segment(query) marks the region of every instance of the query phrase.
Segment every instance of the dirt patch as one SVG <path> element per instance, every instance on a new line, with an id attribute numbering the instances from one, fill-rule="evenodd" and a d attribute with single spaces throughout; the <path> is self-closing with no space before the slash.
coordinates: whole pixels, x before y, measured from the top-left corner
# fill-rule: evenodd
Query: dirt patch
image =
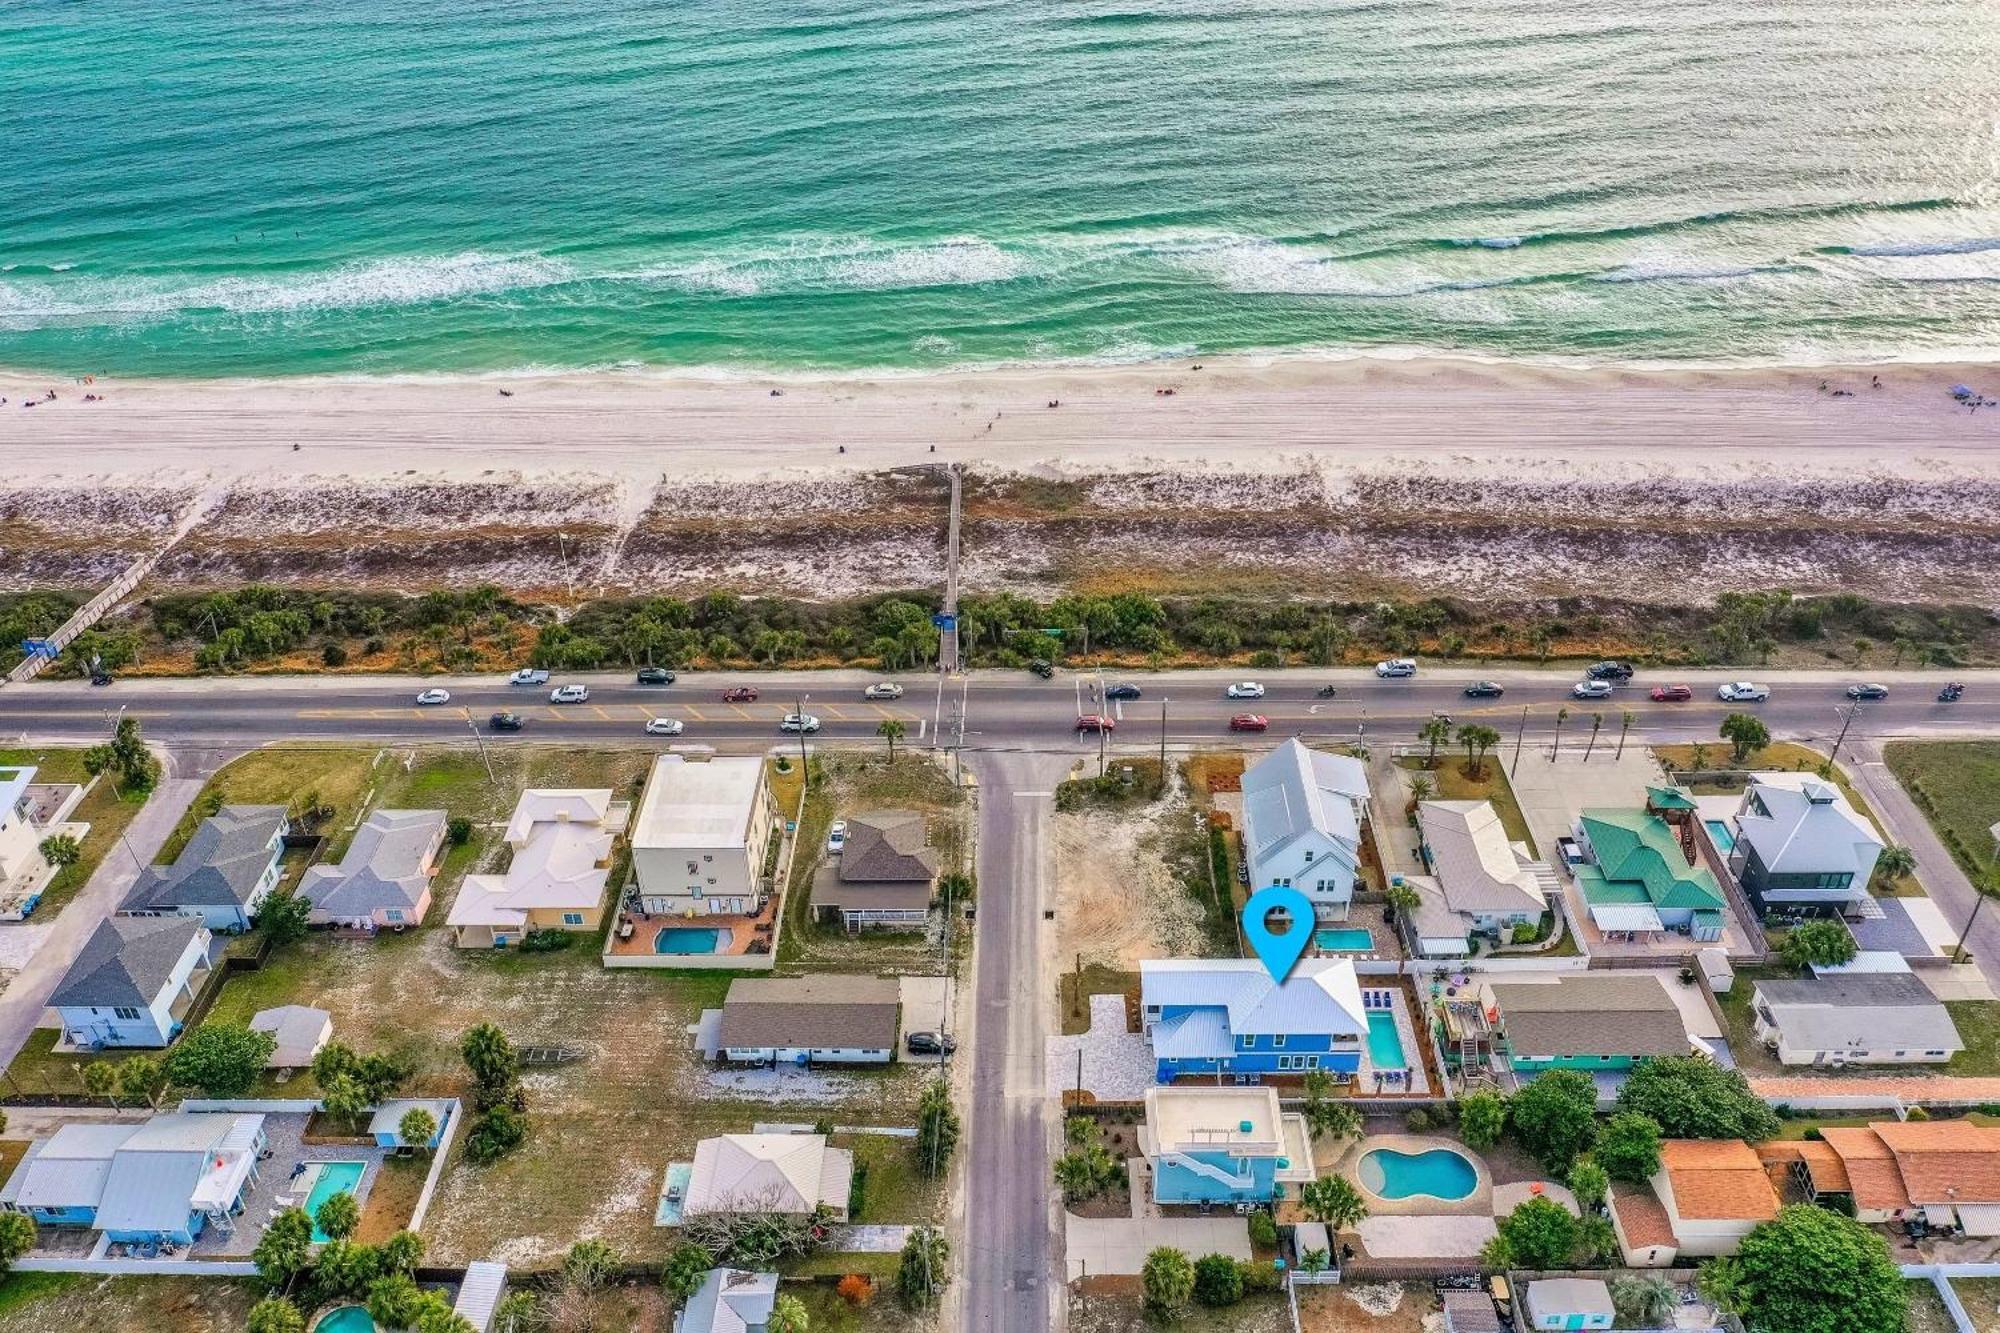
<path id="1" fill-rule="evenodd" d="M 1171 823 L 1192 818 L 1185 801 L 1169 799 L 1133 812 L 1084 811 L 1053 816 L 1056 875 L 1061 904 L 1058 910 L 1059 958 L 1072 963 L 1079 952 L 1085 961 L 1130 971 L 1147 958 L 1202 956 L 1209 951 L 1202 907 L 1184 888 L 1166 861 Z"/>
<path id="2" fill-rule="evenodd" d="M 1364 1283 L 1303 1288 L 1298 1301 L 1302 1333 L 1437 1333 L 1443 1326 L 1443 1313 L 1434 1311 L 1435 1299 L 1427 1283 Z"/>

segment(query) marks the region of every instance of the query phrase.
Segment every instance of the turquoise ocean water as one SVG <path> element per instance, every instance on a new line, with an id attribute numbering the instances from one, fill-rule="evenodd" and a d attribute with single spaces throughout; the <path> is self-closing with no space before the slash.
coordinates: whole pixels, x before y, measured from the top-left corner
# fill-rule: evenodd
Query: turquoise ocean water
<path id="1" fill-rule="evenodd" d="M 685 0 L 131 3 L 0 3 L 0 365 L 68 372 L 259 375 L 628 367 L 841 371 L 1132 360 L 1189 353 L 1442 350 L 1565 361 L 1789 361 L 2000 355 L 2000 0 Z"/>

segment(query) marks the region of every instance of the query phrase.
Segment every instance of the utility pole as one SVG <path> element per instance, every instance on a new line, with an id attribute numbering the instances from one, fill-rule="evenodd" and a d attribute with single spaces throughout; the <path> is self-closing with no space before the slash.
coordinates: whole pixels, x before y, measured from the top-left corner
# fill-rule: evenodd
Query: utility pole
<path id="1" fill-rule="evenodd" d="M 1161 704 L 1159 745 L 1160 753 L 1160 779 L 1163 792 L 1165 789 L 1167 768 L 1166 763 L 1167 712 L 1168 700 L 1162 697 Z"/>
<path id="2" fill-rule="evenodd" d="M 1829 770 L 1836 761 L 1849 728 L 1856 715 L 1861 711 L 1861 704 L 1857 702 L 1837 709 L 1836 714 L 1842 718 L 1842 724 L 1828 760 Z"/>
<path id="3" fill-rule="evenodd" d="M 1517 732 L 1517 739 L 1515 751 L 1511 762 L 1509 772 L 1510 778 L 1516 774 L 1524 740 L 1525 728 L 1531 705 L 1523 705 L 1521 717 Z"/>
<path id="4" fill-rule="evenodd" d="M 1975 892 L 1975 903 L 1954 951 L 1953 963 L 1963 963 L 1966 957 L 1965 944 L 1991 891 L 2000 890 L 2000 867 L 1983 875 L 1976 873 L 1969 877 Z M 1994 843 L 1996 855 L 1996 868 L 2000 866 L 2000 821 L 1988 829 Z"/>
<path id="5" fill-rule="evenodd" d="M 483 737 L 467 708 L 462 710 L 469 729 L 472 733 L 491 785 L 497 786 L 497 781 Z"/>
<path id="6" fill-rule="evenodd" d="M 802 693 L 796 696 L 795 712 L 799 725 L 800 768 L 802 781 L 806 780 L 808 763 L 806 738 L 807 734 L 805 704 L 810 698 L 810 693 Z"/>
<path id="7" fill-rule="evenodd" d="M 575 583 L 566 549 L 567 539 L 567 533 L 559 531 L 557 535 L 559 544 L 559 553 L 564 571 L 566 584 L 570 596 L 574 601 L 575 593 Z"/>

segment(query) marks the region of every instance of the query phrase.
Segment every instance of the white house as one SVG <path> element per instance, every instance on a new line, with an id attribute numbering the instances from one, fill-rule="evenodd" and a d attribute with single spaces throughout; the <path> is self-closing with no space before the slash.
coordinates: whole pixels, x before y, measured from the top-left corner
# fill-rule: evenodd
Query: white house
<path id="1" fill-rule="evenodd" d="M 732 981 L 719 1016 L 717 1047 L 729 1061 L 765 1064 L 788 1063 L 888 1064 L 894 1057 L 900 1018 L 900 987 L 896 979 L 854 975 L 821 975 L 799 978 L 748 978 Z"/>
<path id="2" fill-rule="evenodd" d="M 198 917 L 176 915 L 161 917 L 110 917 L 99 924 L 51 995 L 48 1003 L 60 1016 L 63 1033 L 60 1045 L 80 1049 L 111 1047 L 166 1047 L 180 1031 L 186 1015 L 209 971 L 208 954 L 212 934 Z"/>
<path id="3" fill-rule="evenodd" d="M 1942 1064 L 1965 1047 L 1949 1011 L 1920 979 L 1905 968 L 1899 972 L 1844 973 L 1804 979 L 1759 980 L 1754 986 L 1752 1009 L 1755 1037 L 1775 1053 L 1782 1064 L 1796 1066 L 1864 1064 Z"/>
<path id="4" fill-rule="evenodd" d="M 1403 918 L 1417 952 L 1424 957 L 1454 957 L 1469 954 L 1473 935 L 1504 941 L 1518 925 L 1537 926 L 1548 905 L 1547 892 L 1560 887 L 1550 867 L 1535 858 L 1525 844 L 1512 841 L 1490 801 L 1425 801 L 1418 806 L 1420 854 L 1433 873 L 1403 880 L 1418 895 L 1417 908 Z"/>
<path id="5" fill-rule="evenodd" d="M 773 1213 L 809 1215 L 823 1209 L 837 1220 L 846 1220 L 853 1170 L 852 1152 L 831 1147 L 823 1134 L 727 1134 L 698 1142 L 683 1208 L 684 1217 L 710 1213 Z"/>
<path id="6" fill-rule="evenodd" d="M 175 914 L 199 918 L 211 931 L 244 932 L 281 878 L 283 842 L 289 826 L 285 806 L 228 805 L 200 823 L 172 865 L 145 868 L 119 908 L 124 914 L 149 916 Z"/>
<path id="7" fill-rule="evenodd" d="M 1365 767 L 1356 759 L 1314 750 L 1291 738 L 1248 768 L 1242 776 L 1243 840 L 1253 889 L 1282 885 L 1304 891 L 1322 919 L 1346 918 L 1360 865 L 1361 826 L 1366 814 L 1368 792 Z"/>
<path id="8" fill-rule="evenodd" d="M 1727 850 L 1730 869 L 1758 909 L 1835 911 L 1868 898 L 1867 886 L 1885 844 L 1870 821 L 1853 809 L 1837 785 L 1809 773 L 1772 772 L 1752 774 L 1732 823 L 1733 846 Z"/>
<path id="9" fill-rule="evenodd" d="M 617 833 L 623 829 L 629 808 L 614 804 L 609 789 L 529 789 L 520 796 L 504 836 L 513 853 L 504 873 L 466 875 L 447 917 L 459 948 L 501 948 L 519 944 L 529 930 L 595 931 L 602 925 L 603 901 Z"/>
<path id="10" fill-rule="evenodd" d="M 34 795 L 30 792 L 37 770 L 31 767 L 0 767 L 0 920 L 19 920 L 31 913 L 57 871 L 40 853 L 42 839 L 57 833 L 66 833 L 81 841 L 89 825 L 61 825 L 38 823 Z"/>
<path id="11" fill-rule="evenodd" d="M 629 837 L 641 910 L 650 915 L 690 915 L 755 914 L 771 890 L 764 868 L 768 850 L 781 825 L 762 757 L 717 757 L 697 762 L 679 754 L 661 754 L 655 761 Z"/>

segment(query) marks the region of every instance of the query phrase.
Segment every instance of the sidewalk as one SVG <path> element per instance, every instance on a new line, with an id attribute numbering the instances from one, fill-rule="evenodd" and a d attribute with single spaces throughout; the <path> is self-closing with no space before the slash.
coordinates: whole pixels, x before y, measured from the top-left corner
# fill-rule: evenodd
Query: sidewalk
<path id="1" fill-rule="evenodd" d="M 60 912 L 34 956 L 0 994 L 0 1068 L 10 1065 L 46 1014 L 47 1000 L 97 926 L 113 912 L 136 881 L 140 868 L 133 856 L 150 863 L 205 785 L 209 769 L 205 764 L 191 776 L 164 778 L 126 831 L 123 841 L 106 855 L 78 895 Z"/>

